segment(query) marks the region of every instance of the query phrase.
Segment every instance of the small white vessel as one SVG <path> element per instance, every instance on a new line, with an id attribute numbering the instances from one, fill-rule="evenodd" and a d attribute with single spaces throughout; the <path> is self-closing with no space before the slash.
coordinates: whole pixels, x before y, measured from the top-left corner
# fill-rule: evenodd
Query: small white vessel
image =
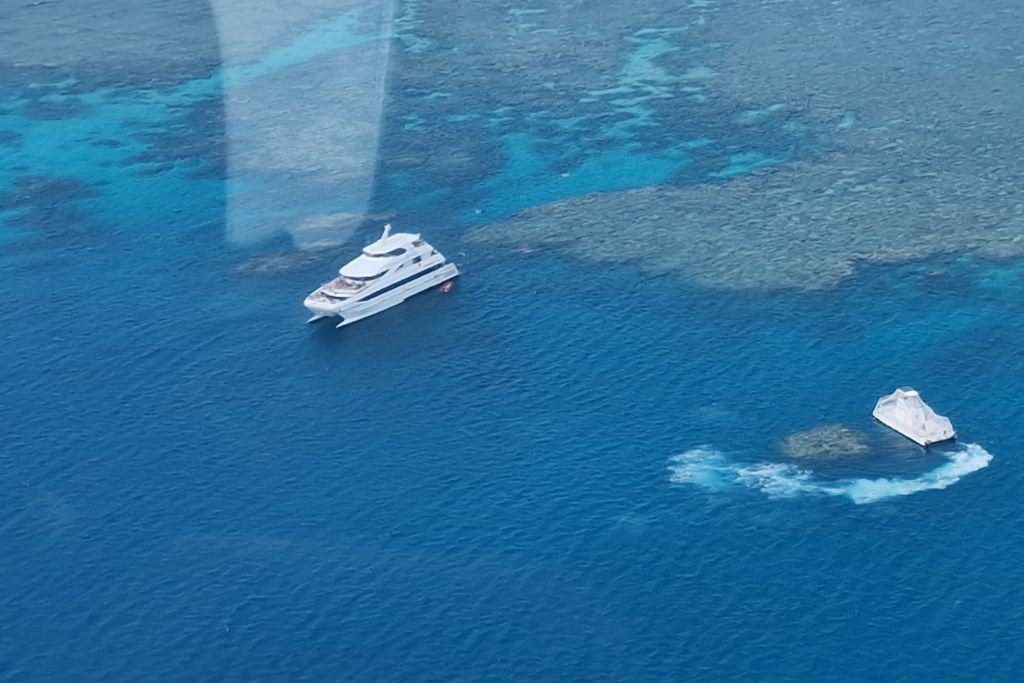
<path id="1" fill-rule="evenodd" d="M 320 286 L 305 299 L 304 304 L 313 314 L 308 323 L 330 317 L 340 317 L 339 328 L 402 303 L 408 298 L 433 286 L 447 283 L 459 274 L 458 268 L 417 234 L 403 233 L 390 234 L 391 225 L 385 225 L 381 238 L 364 247 L 361 254 L 340 269 L 338 277 Z"/>
<path id="2" fill-rule="evenodd" d="M 939 415 L 923 401 L 916 390 L 908 388 L 898 388 L 892 394 L 881 397 L 876 404 L 872 415 L 879 421 L 922 446 L 926 446 L 956 438 L 956 433 L 950 420 L 946 417 Z"/>

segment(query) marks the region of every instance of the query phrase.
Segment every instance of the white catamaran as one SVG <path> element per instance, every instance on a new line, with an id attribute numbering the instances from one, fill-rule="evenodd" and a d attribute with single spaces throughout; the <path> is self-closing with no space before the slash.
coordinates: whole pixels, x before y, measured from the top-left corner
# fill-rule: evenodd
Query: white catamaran
<path id="1" fill-rule="evenodd" d="M 400 304 L 408 298 L 433 286 L 449 282 L 459 274 L 458 268 L 417 234 L 403 233 L 390 234 L 391 225 L 385 225 L 381 238 L 364 247 L 361 254 L 339 270 L 339 276 L 319 287 L 305 298 L 304 305 L 314 314 L 308 322 L 330 317 L 341 317 L 338 328 Z"/>

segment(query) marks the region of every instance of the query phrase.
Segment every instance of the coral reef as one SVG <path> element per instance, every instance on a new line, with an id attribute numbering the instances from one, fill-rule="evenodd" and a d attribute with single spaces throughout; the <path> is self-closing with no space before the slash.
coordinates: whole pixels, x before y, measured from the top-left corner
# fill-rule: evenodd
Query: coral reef
<path id="1" fill-rule="evenodd" d="M 781 445 L 783 453 L 788 457 L 798 459 L 832 460 L 852 456 L 864 455 L 870 450 L 864 435 L 857 430 L 840 424 L 827 424 L 809 430 L 794 432 L 784 439 Z"/>
<path id="2" fill-rule="evenodd" d="M 649 274 L 670 274 L 702 286 L 725 289 L 829 289 L 853 273 L 859 263 L 903 262 L 945 253 L 973 252 L 990 257 L 1024 256 L 1024 121 L 1018 114 L 1024 107 L 1024 61 L 1017 27 L 1024 18 L 1022 6 L 1003 0 L 984 10 L 946 0 L 896 12 L 890 4 L 830 5 L 797 0 L 790 2 L 717 7 L 699 37 L 722 46 L 705 57 L 714 75 L 705 86 L 719 99 L 757 103 L 759 118 L 787 115 L 819 133 L 820 152 L 795 162 L 745 175 L 717 174 L 730 180 L 685 186 L 654 187 L 578 197 L 534 207 L 474 232 L 472 238 L 515 247 L 553 247 L 591 263 L 631 263 Z"/>

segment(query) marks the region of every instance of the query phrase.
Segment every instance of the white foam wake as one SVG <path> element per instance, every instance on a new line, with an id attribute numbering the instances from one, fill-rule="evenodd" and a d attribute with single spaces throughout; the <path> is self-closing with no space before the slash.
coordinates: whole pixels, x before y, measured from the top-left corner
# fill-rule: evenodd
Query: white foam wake
<path id="1" fill-rule="evenodd" d="M 731 461 L 718 451 L 708 446 L 701 446 L 671 458 L 669 466 L 671 482 L 678 484 L 692 484 L 714 490 L 740 486 L 757 490 L 771 497 L 790 497 L 803 494 L 829 495 L 846 497 L 859 505 L 924 491 L 943 489 L 953 485 L 963 477 L 986 467 L 993 456 L 978 444 L 963 444 L 958 450 L 945 454 L 948 461 L 914 478 L 849 479 L 834 481 L 821 481 L 811 472 L 786 463 L 737 464 Z"/>

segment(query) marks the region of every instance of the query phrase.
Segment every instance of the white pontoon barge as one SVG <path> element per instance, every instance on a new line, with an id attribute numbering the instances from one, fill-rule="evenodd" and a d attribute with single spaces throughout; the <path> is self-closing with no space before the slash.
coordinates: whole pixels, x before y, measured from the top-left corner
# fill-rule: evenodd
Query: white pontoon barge
<path id="1" fill-rule="evenodd" d="M 950 420 L 946 417 L 939 415 L 923 401 L 917 391 L 909 388 L 898 388 L 892 394 L 881 397 L 874 408 L 873 416 L 882 423 L 922 446 L 927 446 L 956 438 L 956 433 Z"/>

